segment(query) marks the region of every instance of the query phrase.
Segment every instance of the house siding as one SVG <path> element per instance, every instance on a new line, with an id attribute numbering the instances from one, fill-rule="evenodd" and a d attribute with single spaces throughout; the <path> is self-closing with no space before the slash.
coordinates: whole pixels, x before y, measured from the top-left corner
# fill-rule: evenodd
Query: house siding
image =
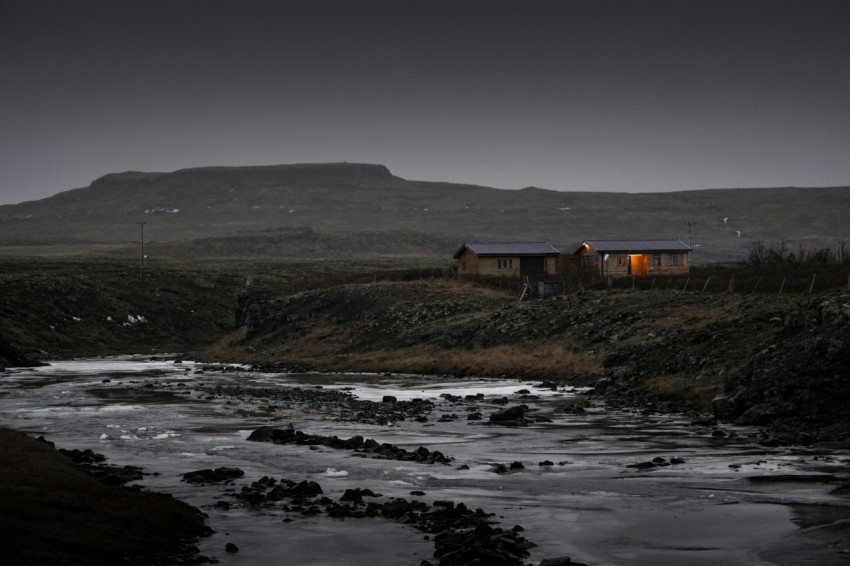
<path id="1" fill-rule="evenodd" d="M 467 249 L 458 258 L 458 271 L 459 275 L 474 275 L 479 273 L 479 257 L 471 251 Z"/>
<path id="2" fill-rule="evenodd" d="M 689 252 L 601 252 L 594 249 L 584 247 L 575 254 L 579 257 L 579 266 L 582 271 L 602 276 L 621 277 L 632 275 L 674 275 L 687 274 L 689 270 Z M 603 261 L 604 253 L 608 253 L 609 257 L 607 262 Z M 658 257 L 659 266 L 653 261 L 653 257 Z"/>
<path id="3" fill-rule="evenodd" d="M 661 255 L 661 266 L 653 266 L 650 261 L 649 268 L 649 273 L 659 275 L 668 275 L 685 274 L 689 272 L 689 254 L 684 252 L 669 252 L 671 253 L 649 254 L 648 255 Z M 674 263 L 673 257 L 679 257 L 680 265 Z"/>
<path id="4" fill-rule="evenodd" d="M 471 250 L 465 249 L 457 258 L 458 276 L 493 276 L 520 277 L 523 258 L 534 257 L 542 257 L 539 255 L 519 255 L 515 254 L 495 255 L 486 255 L 480 256 Z M 560 255 L 548 255 L 543 257 L 542 266 L 544 270 L 544 275 L 554 275 L 558 273 L 558 268 Z"/>
<path id="5" fill-rule="evenodd" d="M 519 277 L 520 273 L 520 256 L 486 256 L 482 257 L 478 257 L 478 274 L 486 276 L 498 276 Z M 509 262 L 511 267 L 499 267 L 499 259 L 503 262 Z"/>

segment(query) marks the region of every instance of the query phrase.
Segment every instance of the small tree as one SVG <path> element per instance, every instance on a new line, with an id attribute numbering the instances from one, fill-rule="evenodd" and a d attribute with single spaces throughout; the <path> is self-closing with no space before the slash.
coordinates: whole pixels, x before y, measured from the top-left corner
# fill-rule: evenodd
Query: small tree
<path id="1" fill-rule="evenodd" d="M 759 239 L 750 241 L 749 246 L 748 262 L 758 266 L 765 263 L 767 245 L 763 240 Z"/>

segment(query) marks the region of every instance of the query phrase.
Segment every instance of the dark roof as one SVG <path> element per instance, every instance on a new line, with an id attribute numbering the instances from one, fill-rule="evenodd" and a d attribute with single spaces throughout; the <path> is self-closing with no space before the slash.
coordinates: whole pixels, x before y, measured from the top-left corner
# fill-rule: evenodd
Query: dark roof
<path id="1" fill-rule="evenodd" d="M 585 240 L 573 253 L 577 253 L 581 248 L 585 244 L 598 252 L 663 252 L 690 251 L 693 249 L 679 240 Z"/>
<path id="2" fill-rule="evenodd" d="M 530 256 L 555 255 L 560 255 L 559 251 L 548 243 L 542 242 L 497 243 L 478 243 L 466 242 L 452 257 L 457 258 L 467 249 L 480 256 L 493 255 L 511 255 L 515 256 L 519 255 Z"/>

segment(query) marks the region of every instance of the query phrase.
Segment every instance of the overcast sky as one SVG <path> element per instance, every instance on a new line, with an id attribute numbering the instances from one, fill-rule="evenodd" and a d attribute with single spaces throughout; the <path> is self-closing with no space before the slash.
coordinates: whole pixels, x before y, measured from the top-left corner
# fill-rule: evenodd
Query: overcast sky
<path id="1" fill-rule="evenodd" d="M 556 190 L 663 191 L 723 187 L 850 185 L 850 1 L 601 0 L 545 2 L 370 0 L 251 1 L 195 0 L 0 0 L 0 204 L 36 199 L 81 186 L 106 173 L 129 170 L 168 171 L 187 167 L 353 161 L 386 164 L 394 174 L 409 179 L 471 183 L 504 188 L 535 186 Z"/>

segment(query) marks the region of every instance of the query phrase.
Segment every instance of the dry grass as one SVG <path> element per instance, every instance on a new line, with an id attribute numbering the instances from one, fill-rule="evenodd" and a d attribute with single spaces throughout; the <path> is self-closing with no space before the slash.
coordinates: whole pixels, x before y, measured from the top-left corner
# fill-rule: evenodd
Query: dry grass
<path id="1" fill-rule="evenodd" d="M 490 348 L 455 348 L 447 349 L 429 345 L 421 345 L 395 350 L 384 350 L 346 355 L 337 358 L 336 363 L 354 369 L 366 371 L 387 371 L 400 373 L 474 375 L 493 377 L 505 376 L 549 379 L 579 384 L 595 381 L 602 373 L 601 354 L 577 353 L 558 345 L 537 345 L 533 346 L 523 345 L 503 345 Z"/>
<path id="2" fill-rule="evenodd" d="M 196 536 L 203 531 L 203 518 L 193 508 L 168 496 L 127 489 L 108 487 L 76 468 L 69 459 L 48 445 L 15 431 L 0 428 L 0 555 L 5 563 L 36 565 L 145 564 L 170 562 L 169 558 L 182 550 L 186 536 Z"/>
<path id="3" fill-rule="evenodd" d="M 279 363 L 305 366 L 323 370 L 466 375 L 493 377 L 509 376 L 514 377 L 543 378 L 578 385 L 592 385 L 602 374 L 602 353 L 575 352 L 559 344 L 524 344 L 468 348 L 447 348 L 426 344 L 389 350 L 383 349 L 353 353 L 344 351 L 350 340 L 345 328 L 333 325 L 318 325 L 305 334 L 291 340 L 275 343 L 266 348 L 243 345 L 247 330 L 243 328 L 221 340 L 202 353 L 202 358 L 210 361 L 251 363 L 256 364 Z"/>

